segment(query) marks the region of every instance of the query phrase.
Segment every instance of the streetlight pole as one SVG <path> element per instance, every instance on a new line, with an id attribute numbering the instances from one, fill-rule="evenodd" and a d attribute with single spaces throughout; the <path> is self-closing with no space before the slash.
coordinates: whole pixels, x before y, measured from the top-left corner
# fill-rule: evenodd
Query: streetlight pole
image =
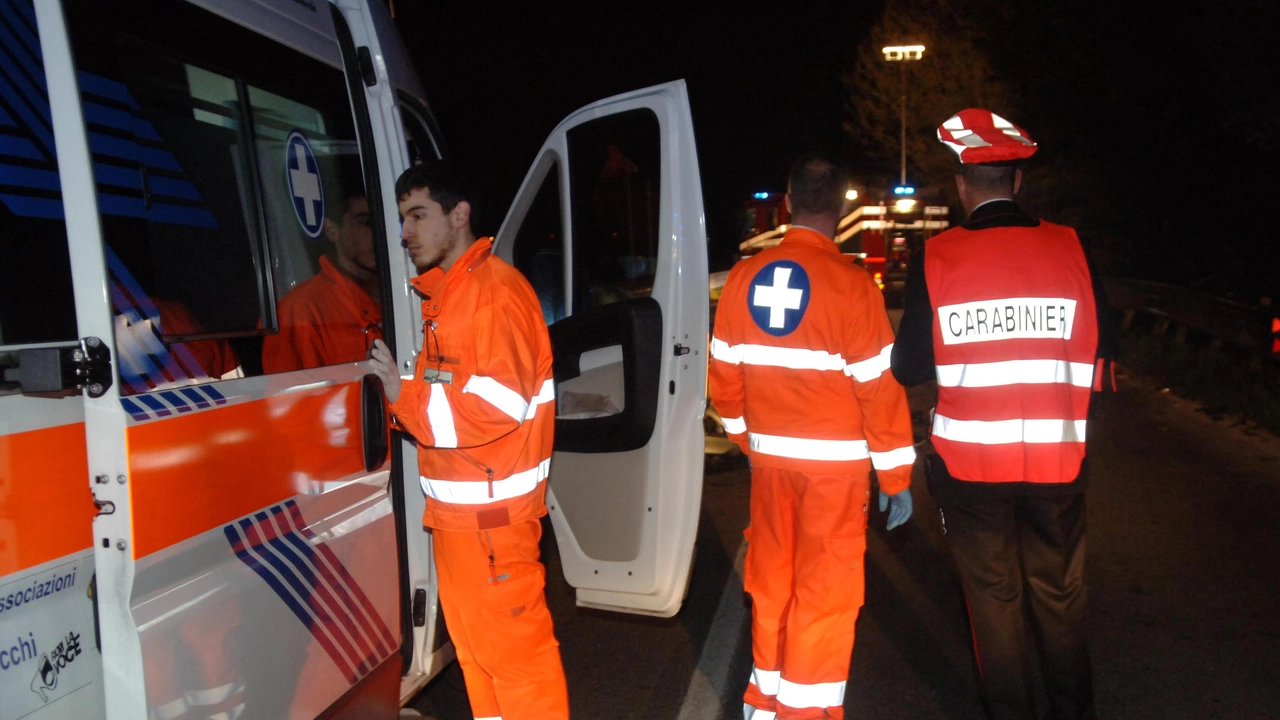
<path id="1" fill-rule="evenodd" d="M 921 59 L 926 47 L 922 45 L 911 45 L 909 46 L 887 46 L 882 49 L 886 61 L 895 62 L 901 62 L 900 68 L 901 90 L 900 100 L 901 118 L 901 153 L 900 186 L 906 186 L 906 82 L 905 75 L 906 61 Z"/>

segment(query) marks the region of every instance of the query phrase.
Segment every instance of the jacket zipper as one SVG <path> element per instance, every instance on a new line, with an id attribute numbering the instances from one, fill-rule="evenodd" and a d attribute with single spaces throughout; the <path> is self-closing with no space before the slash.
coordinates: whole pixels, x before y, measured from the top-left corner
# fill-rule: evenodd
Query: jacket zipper
<path id="1" fill-rule="evenodd" d="M 494 499 L 494 471 L 489 467 L 475 457 L 464 451 L 459 449 L 454 449 L 458 454 L 469 461 L 472 464 L 486 473 L 488 486 L 488 498 Z"/>
<path id="2" fill-rule="evenodd" d="M 488 555 L 490 576 L 490 583 L 495 585 L 499 582 L 496 571 L 496 564 L 495 553 L 490 534 L 487 530 L 484 534 L 489 553 Z"/>

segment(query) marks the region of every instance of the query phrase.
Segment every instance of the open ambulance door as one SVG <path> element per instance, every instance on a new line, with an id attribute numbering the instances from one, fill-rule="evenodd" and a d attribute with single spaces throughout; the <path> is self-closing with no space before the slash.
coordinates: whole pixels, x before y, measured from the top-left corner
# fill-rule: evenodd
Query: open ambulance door
<path id="1" fill-rule="evenodd" d="M 539 296 L 553 345 L 557 406 L 556 437 L 547 500 L 566 580 L 577 589 L 578 605 L 668 618 L 680 609 L 687 587 L 700 511 L 709 301 L 705 223 L 691 115 L 684 81 L 676 81 L 599 101 L 568 116 L 544 143 L 496 239 L 498 254 L 523 272 Z"/>
<path id="2" fill-rule="evenodd" d="M 35 3 L 48 84 L 45 119 L 58 151 L 58 212 L 65 213 L 77 323 L 92 382 L 82 382 L 87 473 L 81 480 L 100 509 L 91 526 L 108 719 L 192 717 L 378 717 L 395 715 L 401 666 L 396 526 L 389 489 L 388 428 L 380 385 L 362 362 L 285 358 L 266 347 L 289 332 L 325 332 L 322 322 L 282 322 L 283 298 L 310 281 L 338 277 L 326 255 L 357 224 L 385 247 L 388 206 L 383 203 L 374 127 L 360 92 L 362 75 L 347 23 L 326 4 L 282 0 L 67 0 Z M 361 327 L 363 343 L 396 320 L 394 306 L 382 307 L 382 325 L 353 299 L 354 315 L 344 327 Z M 375 253 L 381 283 L 389 283 L 385 252 Z"/>
<path id="3" fill-rule="evenodd" d="M 385 217 L 390 282 L 385 290 L 384 304 L 395 306 L 398 311 L 386 338 L 396 356 L 404 359 L 407 373 L 424 341 L 419 298 L 408 281 L 417 273 L 400 244 L 400 230 L 394 186 L 399 175 L 411 165 L 445 158 L 445 144 L 414 67 L 386 3 L 375 0 L 356 9 L 343 7 L 362 66 L 364 93 L 373 125 L 386 131 L 375 135 L 382 173 L 381 188 L 387 210 Z M 400 701 L 406 703 L 456 656 L 443 622 L 432 552 L 432 536 L 421 527 L 426 501 L 420 487 L 416 447 L 411 438 L 403 436 L 393 440 L 391 495 L 397 521 L 401 602 L 399 635 L 403 639 Z"/>

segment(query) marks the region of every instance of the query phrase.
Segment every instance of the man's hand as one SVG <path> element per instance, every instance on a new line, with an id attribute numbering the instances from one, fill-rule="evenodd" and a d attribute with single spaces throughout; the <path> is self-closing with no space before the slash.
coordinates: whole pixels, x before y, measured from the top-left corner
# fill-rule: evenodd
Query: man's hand
<path id="1" fill-rule="evenodd" d="M 882 513 L 891 506 L 889 513 L 886 530 L 891 530 L 905 523 L 913 513 L 913 502 L 909 487 L 894 495 L 888 495 L 880 490 L 879 497 L 879 508 Z"/>
<path id="2" fill-rule="evenodd" d="M 398 399 L 401 387 L 401 379 L 394 355 L 382 340 L 376 338 L 369 358 L 374 372 L 381 380 L 388 403 L 395 403 Z"/>

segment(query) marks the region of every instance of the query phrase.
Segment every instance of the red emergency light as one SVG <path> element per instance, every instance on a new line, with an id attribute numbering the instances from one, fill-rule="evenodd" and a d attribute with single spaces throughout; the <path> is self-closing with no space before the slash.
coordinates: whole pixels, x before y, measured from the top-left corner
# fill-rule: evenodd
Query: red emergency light
<path id="1" fill-rule="evenodd" d="M 1272 335 L 1276 336 L 1280 335 L 1280 317 L 1272 318 L 1271 331 Z M 1280 355 L 1280 337 L 1273 337 L 1273 343 L 1272 352 Z"/>

